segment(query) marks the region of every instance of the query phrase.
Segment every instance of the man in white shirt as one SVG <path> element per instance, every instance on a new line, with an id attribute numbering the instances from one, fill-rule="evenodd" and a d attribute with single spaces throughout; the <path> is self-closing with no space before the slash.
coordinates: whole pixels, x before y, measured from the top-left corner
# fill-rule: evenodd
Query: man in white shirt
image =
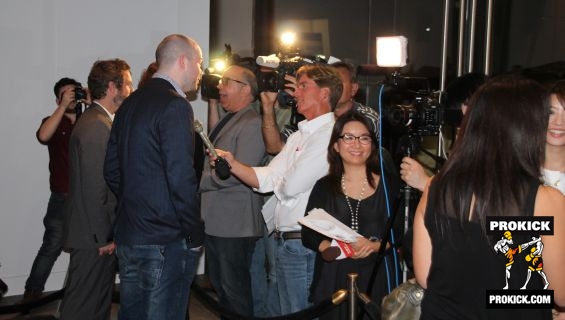
<path id="1" fill-rule="evenodd" d="M 276 199 L 274 210 L 275 225 L 278 239 L 277 260 L 277 281 L 282 314 L 293 313 L 309 307 L 308 296 L 314 268 L 315 252 L 302 246 L 299 219 L 304 216 L 309 195 L 316 181 L 328 173 L 327 149 L 334 122 L 333 110 L 341 96 L 343 86 L 339 76 L 333 67 L 322 65 L 308 65 L 300 68 L 297 73 L 297 83 L 294 95 L 297 101 L 297 111 L 307 119 L 299 123 L 299 130 L 291 135 L 281 152 L 265 167 L 250 167 L 236 160 L 231 153 L 220 150 L 216 150 L 220 156 L 225 158 L 231 166 L 231 172 L 243 182 L 261 192 L 274 192 Z"/>

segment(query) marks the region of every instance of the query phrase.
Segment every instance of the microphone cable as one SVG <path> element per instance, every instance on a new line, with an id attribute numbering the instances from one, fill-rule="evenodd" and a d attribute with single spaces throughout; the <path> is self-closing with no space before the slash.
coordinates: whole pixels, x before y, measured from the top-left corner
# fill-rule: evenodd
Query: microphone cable
<path id="1" fill-rule="evenodd" d="M 385 199 L 387 211 L 387 215 L 389 219 L 392 217 L 391 210 L 390 201 L 388 191 L 388 187 L 384 170 L 384 162 L 381 150 L 382 148 L 382 129 L 383 125 L 382 120 L 382 97 L 384 89 L 384 85 L 385 84 L 381 83 L 378 96 L 378 103 L 379 125 L 379 139 L 378 143 L 379 151 L 379 157 L 381 173 L 381 177 L 384 189 L 385 195 Z M 395 283 L 395 287 L 399 287 L 399 279 L 398 275 L 400 270 L 399 265 L 396 249 L 395 237 L 392 222 L 390 226 L 391 231 L 391 235 L 390 240 L 391 244 L 394 263 L 395 273 L 394 281 Z M 390 279 L 391 277 L 390 272 L 388 269 L 388 262 L 385 256 L 385 269 L 387 273 L 387 279 L 389 279 L 388 290 L 389 294 L 392 290 L 390 283 Z"/>

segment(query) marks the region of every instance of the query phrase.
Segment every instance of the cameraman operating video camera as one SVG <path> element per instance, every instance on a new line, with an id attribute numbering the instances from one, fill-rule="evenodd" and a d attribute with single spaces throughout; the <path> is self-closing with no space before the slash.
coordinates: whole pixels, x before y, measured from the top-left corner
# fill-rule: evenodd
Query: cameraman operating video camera
<path id="1" fill-rule="evenodd" d="M 277 104 L 277 92 L 261 92 L 262 123 L 262 130 L 268 154 L 277 154 L 284 146 L 286 141 L 280 131 L 280 121 L 278 121 L 277 108 L 281 108 Z M 349 110 L 354 106 L 360 106 L 359 102 L 353 101 L 359 88 L 356 69 L 352 64 L 340 61 L 329 65 L 335 68 L 343 85 L 343 91 L 335 109 L 333 110 L 336 117 L 338 117 Z M 296 78 L 290 75 L 286 75 L 285 79 L 287 82 L 285 92 L 292 93 L 295 88 Z"/>

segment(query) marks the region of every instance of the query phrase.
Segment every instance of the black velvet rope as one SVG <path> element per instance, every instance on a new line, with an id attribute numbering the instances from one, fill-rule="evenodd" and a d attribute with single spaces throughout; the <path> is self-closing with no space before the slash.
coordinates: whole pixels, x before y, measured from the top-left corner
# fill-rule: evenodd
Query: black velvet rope
<path id="1" fill-rule="evenodd" d="M 220 305 L 216 299 L 211 294 L 211 289 L 204 289 L 197 285 L 192 285 L 192 291 L 206 307 L 215 313 L 221 315 L 222 319 L 235 320 L 303 320 L 316 318 L 328 312 L 339 305 L 347 301 L 346 296 L 345 299 L 334 299 L 330 297 L 306 309 L 294 313 L 273 317 L 255 317 L 251 318 L 242 316 L 234 313 Z M 372 319 L 377 319 L 380 308 L 365 295 L 365 299 L 359 299 L 358 301 L 360 309 L 365 311 L 368 316 Z"/>
<path id="2" fill-rule="evenodd" d="M 329 297 L 321 302 L 306 309 L 290 314 L 273 317 L 259 317 L 249 318 L 234 313 L 220 305 L 213 295 L 211 289 L 205 289 L 193 283 L 192 290 L 193 295 L 198 297 L 201 303 L 214 313 L 221 315 L 223 319 L 236 320 L 299 320 L 312 319 L 320 316 L 328 312 L 348 299 L 333 299 Z M 44 295 L 37 299 L 24 303 L 18 302 L 14 304 L 0 306 L 0 314 L 9 314 L 16 313 L 27 314 L 31 310 L 39 307 L 54 301 L 62 299 L 64 292 L 64 288 Z M 361 298 L 359 305 L 364 310 L 374 319 L 376 318 L 373 314 L 378 312 L 378 306 L 369 301 L 363 301 Z M 119 292 L 115 290 L 112 299 L 113 303 L 119 303 Z M 45 316 L 44 319 L 52 319 Z"/>
<path id="3" fill-rule="evenodd" d="M 281 319 L 290 320 L 297 320 L 312 319 L 329 311 L 338 305 L 332 304 L 332 299 L 329 298 L 309 308 L 308 308 L 295 313 L 281 316 L 264 318 L 265 317 L 255 317 L 251 319 L 258 320 L 283 320 Z M 250 317 L 245 317 L 234 313 L 220 305 L 216 299 L 210 294 L 211 290 L 207 290 L 202 288 L 197 285 L 192 285 L 192 292 L 197 295 L 200 301 L 216 313 L 221 315 L 223 319 L 236 320 L 250 320 Z"/>
<path id="4" fill-rule="evenodd" d="M 63 289 L 47 294 L 45 294 L 39 298 L 25 303 L 18 302 L 14 304 L 8 305 L 0 305 L 0 314 L 22 313 L 25 314 L 29 313 L 30 310 L 34 309 L 49 303 L 53 301 L 61 299 L 63 297 L 64 289 Z"/>

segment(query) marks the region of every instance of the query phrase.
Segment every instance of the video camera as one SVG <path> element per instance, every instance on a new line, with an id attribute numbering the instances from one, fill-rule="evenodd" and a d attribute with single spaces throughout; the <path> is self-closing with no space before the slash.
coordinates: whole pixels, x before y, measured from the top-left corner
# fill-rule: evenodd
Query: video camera
<path id="1" fill-rule="evenodd" d="M 295 76 L 298 69 L 304 65 L 320 62 L 327 63 L 321 59 L 323 58 L 317 57 L 313 60 L 309 58 L 299 56 L 291 57 L 283 57 L 273 54 L 269 56 L 257 56 L 256 63 L 259 67 L 256 73 L 258 84 L 260 91 L 264 91 L 277 92 L 285 89 L 286 80 L 283 78 L 287 75 Z"/>
<path id="2" fill-rule="evenodd" d="M 277 98 L 280 106 L 285 107 L 296 107 L 296 102 L 292 96 L 285 92 L 285 86 L 286 80 L 284 79 L 286 75 L 296 76 L 297 70 L 304 65 L 316 63 L 327 63 L 324 56 L 318 55 L 314 57 L 293 56 L 282 53 L 272 54 L 268 56 L 259 56 L 255 59 L 251 57 L 242 58 L 235 54 L 232 54 L 230 44 L 225 44 L 226 49 L 223 55 L 226 67 L 232 65 L 238 65 L 249 68 L 256 75 L 259 92 L 267 91 L 279 93 Z M 213 68 L 207 68 L 201 82 L 201 94 L 204 98 L 213 99 L 219 99 L 219 94 L 217 87 L 222 76 L 216 72 Z"/>
<path id="3" fill-rule="evenodd" d="M 420 136 L 439 136 L 442 125 L 448 125 L 459 126 L 462 118 L 462 113 L 460 109 L 446 107 L 444 102 L 440 101 L 442 96 L 439 91 L 431 91 L 428 79 L 419 77 L 404 77 L 398 76 L 393 85 L 388 91 L 384 93 L 383 114 L 383 124 L 393 135 L 398 134 L 408 134 Z"/>
<path id="4" fill-rule="evenodd" d="M 83 85 L 76 85 L 74 88 L 75 100 L 79 101 L 80 100 L 86 100 L 87 98 L 87 94 L 86 90 L 81 86 Z"/>
<path id="5" fill-rule="evenodd" d="M 418 93 L 414 98 L 412 103 L 406 105 L 400 104 L 383 107 L 383 120 L 392 128 L 400 133 L 407 131 L 416 133 L 422 136 L 434 136 L 439 134 L 440 127 L 443 122 L 443 114 L 444 110 L 441 107 L 437 97 L 437 93 L 423 94 Z"/>
<path id="6" fill-rule="evenodd" d="M 423 77 L 408 77 L 393 74 L 394 81 L 387 79 L 382 96 L 382 106 L 383 144 L 391 151 L 396 162 L 400 163 L 402 157 L 415 155 L 422 152 L 433 158 L 437 165 L 437 170 L 446 159 L 425 149 L 421 144 L 426 144 L 424 137 L 441 137 L 445 126 L 451 130 L 451 136 L 455 136 L 456 127 L 460 125 L 463 116 L 460 106 L 448 106 L 445 93 L 431 89 L 430 79 Z M 429 145 L 431 140 L 426 140 Z"/>
<path id="7" fill-rule="evenodd" d="M 305 65 L 316 63 L 328 63 L 323 56 L 319 55 L 315 57 L 307 57 L 297 56 L 291 57 L 279 53 L 268 56 L 258 56 L 255 64 L 259 66 L 255 72 L 257 79 L 259 91 L 279 92 L 277 98 L 280 106 L 296 107 L 296 100 L 284 90 L 286 82 L 285 77 L 286 75 L 290 75 L 296 78 L 296 73 L 299 68 Z"/>
<path id="8" fill-rule="evenodd" d="M 206 99 L 219 99 L 219 91 L 217 87 L 223 75 L 216 73 L 221 71 L 231 65 L 235 64 L 235 61 L 239 61 L 239 56 L 232 54 L 231 45 L 225 43 L 225 50 L 221 57 L 217 59 L 217 63 L 222 65 L 206 68 L 202 77 L 200 85 L 200 89 L 202 97 Z"/>

